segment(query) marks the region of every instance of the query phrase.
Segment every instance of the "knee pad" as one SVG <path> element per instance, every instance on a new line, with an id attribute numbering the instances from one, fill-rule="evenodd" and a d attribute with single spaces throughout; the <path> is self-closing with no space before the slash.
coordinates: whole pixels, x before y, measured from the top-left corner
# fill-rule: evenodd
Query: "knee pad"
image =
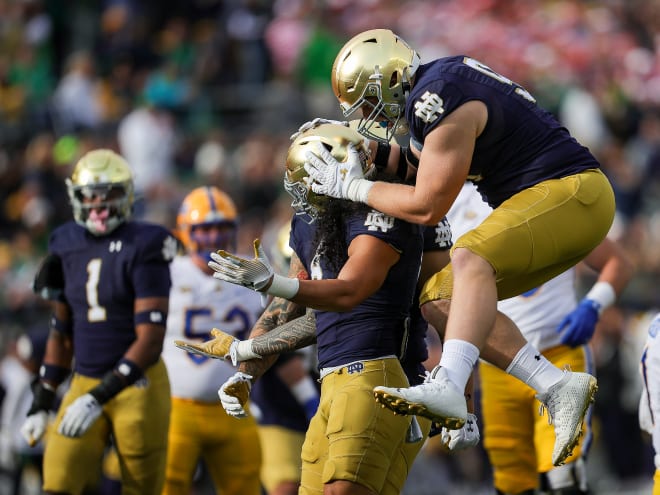
<path id="1" fill-rule="evenodd" d="M 547 472 L 541 474 L 541 491 L 549 493 L 553 495 L 578 495 L 588 493 L 586 470 L 586 466 L 583 458 L 579 458 L 573 462 L 554 468 Z"/>

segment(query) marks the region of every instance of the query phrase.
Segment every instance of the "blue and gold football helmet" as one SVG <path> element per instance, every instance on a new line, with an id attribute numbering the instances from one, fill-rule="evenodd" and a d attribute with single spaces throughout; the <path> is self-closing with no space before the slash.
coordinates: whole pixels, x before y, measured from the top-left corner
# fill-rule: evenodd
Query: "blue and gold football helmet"
<path id="1" fill-rule="evenodd" d="M 347 42 L 340 51 L 334 62 L 331 77 L 332 88 L 339 102 L 344 115 L 348 118 L 357 111 L 362 111 L 362 117 L 358 127 L 360 133 L 372 139 L 387 143 L 395 134 L 404 134 L 409 130 L 404 115 L 406 98 L 410 90 L 410 84 L 421 62 L 419 54 L 397 35 L 388 29 L 374 29 L 360 33 Z M 386 127 L 387 131 L 383 137 L 382 128 Z"/>
<path id="2" fill-rule="evenodd" d="M 313 192 L 308 174 L 304 167 L 307 152 L 316 152 L 316 147 L 319 142 L 327 149 L 338 162 L 344 162 L 348 157 L 347 148 L 348 144 L 352 143 L 357 147 L 365 177 L 369 177 L 375 169 L 368 147 L 363 136 L 355 130 L 341 124 L 323 124 L 306 131 L 298 136 L 291 144 L 288 150 L 286 161 L 286 169 L 284 179 L 284 188 L 293 199 L 291 205 L 296 215 L 300 215 L 305 222 L 312 223 L 318 216 L 320 210 L 329 197 Z"/>
<path id="3" fill-rule="evenodd" d="M 98 149 L 89 152 L 82 156 L 73 169 L 71 177 L 66 179 L 66 183 L 69 199 L 73 209 L 74 220 L 95 236 L 107 235 L 131 217 L 134 199 L 133 175 L 129 165 L 123 157 L 109 149 Z"/>

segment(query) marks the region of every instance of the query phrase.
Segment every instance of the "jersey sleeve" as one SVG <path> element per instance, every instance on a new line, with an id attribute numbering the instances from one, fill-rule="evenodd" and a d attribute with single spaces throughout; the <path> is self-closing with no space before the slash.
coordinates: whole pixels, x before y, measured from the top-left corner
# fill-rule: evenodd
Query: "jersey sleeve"
<path id="1" fill-rule="evenodd" d="M 140 242 L 133 265 L 132 276 L 136 298 L 153 297 L 168 297 L 171 285 L 170 264 L 177 252 L 177 241 L 165 228 L 154 226 L 145 226 L 143 234 L 140 238 Z"/>

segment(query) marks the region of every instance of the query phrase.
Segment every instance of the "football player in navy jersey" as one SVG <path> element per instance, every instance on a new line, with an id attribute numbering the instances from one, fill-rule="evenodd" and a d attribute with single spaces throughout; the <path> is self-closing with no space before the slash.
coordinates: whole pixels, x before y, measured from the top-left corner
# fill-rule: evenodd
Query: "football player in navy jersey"
<path id="1" fill-rule="evenodd" d="M 451 264 L 431 277 L 425 284 L 420 300 L 425 316 L 433 324 L 433 312 L 447 311 L 443 300 L 451 300 L 441 361 L 424 384 L 411 388 L 379 387 L 375 391 L 378 400 L 398 413 L 421 414 L 452 427 L 463 424 L 467 416 L 463 389 L 481 352 L 483 358 L 523 379 L 536 390 L 555 425 L 556 440 L 552 458 L 554 465 L 562 464 L 579 439 L 582 420 L 597 391 L 597 380 L 589 374 L 558 370 L 546 360 L 517 332 L 496 340 L 497 352 L 486 352 L 488 337 L 511 324 L 497 309 L 497 300 L 515 296 L 539 285 L 576 264 L 603 240 L 614 217 L 614 194 L 596 159 L 548 112 L 538 106 L 533 96 L 519 85 L 469 56 L 450 56 L 422 64 L 419 54 L 389 29 L 374 29 L 358 34 L 344 45 L 335 59 L 331 77 L 333 90 L 345 115 L 362 114 L 358 132 L 378 142 L 378 154 L 416 176 L 414 185 L 370 181 L 364 176 L 354 149 L 342 167 L 322 148 L 308 155 L 307 169 L 315 193 L 365 203 L 383 213 L 412 222 L 432 225 L 446 214 L 466 180 L 473 181 L 494 212 L 475 229 L 458 239 L 451 251 Z M 409 145 L 403 149 L 388 142 L 395 133 L 409 134 Z"/>
<path id="2" fill-rule="evenodd" d="M 314 143 L 321 143 L 340 161 L 346 158 L 347 145 L 351 142 L 358 150 L 366 174 L 371 173 L 373 166 L 362 137 L 355 131 L 340 125 L 327 124 L 297 138 L 289 148 L 284 187 L 294 199 L 292 205 L 297 213 L 291 223 L 290 244 L 293 250 L 288 278 L 274 272 L 259 243 L 255 241 L 255 259 L 237 258 L 221 251 L 212 254 L 215 277 L 275 296 L 250 336 L 255 337 L 303 314 L 307 306 L 315 310 L 301 321 L 314 321 L 321 383 L 320 406 L 310 423 L 302 449 L 301 494 L 335 493 L 340 494 L 399 494 L 407 474 L 408 444 L 415 444 L 414 451 L 418 450 L 430 425 L 427 420 L 420 425 L 410 418 L 392 414 L 373 401 L 373 387 L 377 385 L 408 386 L 409 382 L 400 360 L 410 359 L 420 364 L 427 356 L 422 334 L 410 335 L 409 317 L 420 265 L 423 241 L 420 226 L 397 220 L 364 206 L 317 196 L 310 189 L 303 166 L 305 153 Z M 227 413 L 239 417 L 244 416 L 249 384 L 271 360 L 265 357 L 241 364 L 241 370 L 220 389 L 219 394 Z M 406 356 L 408 350 L 422 355 Z"/>
<path id="3" fill-rule="evenodd" d="M 45 434 L 57 387 L 73 372 L 70 387 L 63 398 L 45 446 L 43 487 L 46 493 L 80 494 L 88 481 L 97 475 L 104 451 L 111 437 L 119 455 L 124 494 L 160 494 L 163 485 L 170 409 L 170 386 L 165 366 L 160 357 L 165 329 L 171 280 L 169 265 L 177 250 L 177 242 L 164 227 L 130 220 L 134 196 L 131 168 L 121 156 L 108 149 L 98 149 L 85 154 L 76 165 L 67 186 L 75 220 L 58 227 L 50 236 L 48 254 L 35 280 L 35 290 L 52 301 L 53 311 L 49 338 L 32 405 L 21 432 L 33 444 Z"/>

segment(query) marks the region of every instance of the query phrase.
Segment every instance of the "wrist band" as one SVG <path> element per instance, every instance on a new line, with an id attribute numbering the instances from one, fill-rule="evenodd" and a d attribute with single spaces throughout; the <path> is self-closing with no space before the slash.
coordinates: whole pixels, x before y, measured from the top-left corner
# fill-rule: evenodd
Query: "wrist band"
<path id="1" fill-rule="evenodd" d="M 347 193 L 347 198 L 353 201 L 367 204 L 368 200 L 368 195 L 370 190 L 373 186 L 374 182 L 366 179 L 353 179 L 349 185 Z"/>
<path id="2" fill-rule="evenodd" d="M 599 306 L 598 312 L 601 314 L 603 310 L 612 305 L 616 300 L 616 292 L 610 283 L 605 281 L 598 281 L 586 295 L 585 298 L 596 302 Z"/>
<path id="3" fill-rule="evenodd" d="M 65 381 L 69 375 L 71 370 L 67 368 L 55 365 L 46 364 L 45 363 L 40 366 L 39 371 L 39 375 L 40 379 L 49 381 L 58 385 Z"/>
<path id="4" fill-rule="evenodd" d="M 299 292 L 299 280 L 296 278 L 289 278 L 275 273 L 270 287 L 267 289 L 267 293 L 277 297 L 281 297 L 285 299 L 291 299 Z"/>
<path id="5" fill-rule="evenodd" d="M 239 341 L 236 346 L 235 357 L 232 354 L 232 361 L 236 360 L 237 363 L 248 360 L 257 358 L 261 358 L 261 356 L 252 351 L 252 343 L 253 339 L 248 339 L 243 341 Z"/>

